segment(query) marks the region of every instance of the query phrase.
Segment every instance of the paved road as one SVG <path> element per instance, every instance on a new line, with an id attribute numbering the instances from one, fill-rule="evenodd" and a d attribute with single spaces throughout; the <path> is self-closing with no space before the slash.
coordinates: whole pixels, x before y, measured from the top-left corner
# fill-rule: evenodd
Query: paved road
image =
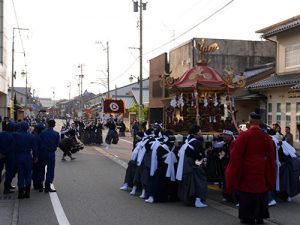
<path id="1" fill-rule="evenodd" d="M 146 225 L 177 224 L 230 225 L 239 224 L 237 217 L 237 210 L 234 206 L 224 204 L 218 191 L 210 190 L 208 196 L 208 203 L 209 207 L 202 209 L 197 209 L 192 207 L 188 207 L 179 202 L 175 203 L 165 203 L 147 204 L 141 199 L 131 196 L 126 192 L 118 190 L 124 178 L 126 163 L 130 156 L 132 146 L 130 137 L 126 137 L 121 139 L 118 145 L 112 145 L 110 149 L 106 151 L 105 147 L 88 146 L 82 151 L 75 154 L 77 160 L 64 162 L 60 161 L 61 157 L 61 151 L 57 150 L 57 155 L 56 172 L 54 184 L 56 189 L 58 190 L 57 195 L 59 199 L 65 215 L 70 224 L 75 225 L 118 225 L 133 225 L 137 224 Z M 12 224 L 25 225 L 39 225 L 43 224 L 54 225 L 59 224 L 68 225 L 64 222 L 59 223 L 52 204 L 49 194 L 32 191 L 32 195 L 31 199 L 15 200 L 15 195 L 11 195 L 11 199 L 4 199 L 0 194 L 0 225 L 8 225 Z M 292 203 L 282 203 L 270 209 L 272 218 L 267 224 L 298 225 L 300 220 L 300 198 L 296 197 Z M 3 190 L 1 186 L 0 190 L 1 194 Z M 57 217 L 61 219 L 61 214 Z"/>

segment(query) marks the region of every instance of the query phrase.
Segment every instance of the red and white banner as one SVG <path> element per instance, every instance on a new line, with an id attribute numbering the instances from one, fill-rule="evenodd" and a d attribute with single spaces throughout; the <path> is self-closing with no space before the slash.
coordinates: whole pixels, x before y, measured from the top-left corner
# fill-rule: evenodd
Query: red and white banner
<path id="1" fill-rule="evenodd" d="M 108 99 L 104 100 L 104 113 L 124 113 L 125 109 L 124 103 L 123 100 L 117 100 Z"/>

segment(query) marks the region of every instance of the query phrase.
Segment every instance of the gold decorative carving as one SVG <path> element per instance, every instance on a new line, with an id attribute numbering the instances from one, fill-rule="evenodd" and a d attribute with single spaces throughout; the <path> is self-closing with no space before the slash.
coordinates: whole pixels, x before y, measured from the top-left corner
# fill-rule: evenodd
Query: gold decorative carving
<path id="1" fill-rule="evenodd" d="M 216 42 L 209 45 L 206 45 L 205 39 L 203 37 L 200 43 L 195 40 L 194 43 L 194 47 L 198 50 L 200 51 L 200 59 L 199 63 L 207 63 L 204 57 L 204 56 L 206 53 L 210 53 L 218 50 L 219 48 L 218 42 L 217 44 Z"/>
<path id="2" fill-rule="evenodd" d="M 204 71 L 201 67 L 197 67 L 189 76 L 189 80 L 193 80 L 198 78 L 196 77 L 203 76 L 203 78 L 207 80 L 211 80 L 212 79 L 212 75 Z"/>

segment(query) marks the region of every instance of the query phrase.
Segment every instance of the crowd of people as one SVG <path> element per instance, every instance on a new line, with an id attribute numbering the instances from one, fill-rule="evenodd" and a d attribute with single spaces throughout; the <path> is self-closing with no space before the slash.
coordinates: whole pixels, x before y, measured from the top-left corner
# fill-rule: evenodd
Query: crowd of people
<path id="1" fill-rule="evenodd" d="M 261 122 L 260 115 L 254 112 L 249 115 L 249 122 L 247 130 L 241 132 L 235 136 L 232 131 L 226 130 L 221 134 L 210 137 L 201 133 L 201 127 L 194 125 L 189 129 L 188 136 L 175 135 L 168 131 L 164 130 L 157 124 L 144 132 L 137 132 L 134 138 L 134 145 L 121 190 L 129 191 L 131 196 L 140 193 L 140 197 L 148 203 L 173 201 L 180 200 L 186 204 L 201 208 L 206 207 L 207 190 L 208 184 L 216 182 L 221 187 L 223 200 L 239 206 L 239 217 L 242 223 L 249 224 L 261 224 L 265 218 L 269 217 L 268 207 L 276 204 L 276 199 L 280 198 L 284 201 L 290 202 L 294 196 L 300 192 L 299 178 L 300 172 L 300 163 L 295 150 L 289 142 L 291 137 L 286 127 L 286 138 L 281 133 L 280 125 L 276 124 L 271 129 Z"/>
<path id="2" fill-rule="evenodd" d="M 156 123 L 146 130 L 146 122 L 140 125 L 137 121 L 132 125 L 133 143 L 132 154 L 127 167 L 123 185 L 119 189 L 128 191 L 133 196 L 140 192 L 140 197 L 148 203 L 176 201 L 180 200 L 186 204 L 201 208 L 206 207 L 208 184 L 213 183 L 218 184 L 222 191 L 223 200 L 239 206 L 239 217 L 242 223 L 251 224 L 261 224 L 265 218 L 269 217 L 268 207 L 278 204 L 276 200 L 280 198 L 289 203 L 300 191 L 299 177 L 300 173 L 300 163 L 293 145 L 293 136 L 289 131 L 289 127 L 285 127 L 285 135 L 281 134 L 281 127 L 277 123 L 271 128 L 261 122 L 259 114 L 254 112 L 249 115 L 249 122 L 246 129 L 235 135 L 231 130 L 225 130 L 219 135 L 205 135 L 201 133 L 201 127 L 196 125 L 191 126 L 186 137 L 163 129 L 162 124 Z M 107 149 L 112 144 L 117 144 L 120 136 L 124 135 L 126 125 L 110 116 L 104 124 L 97 120 L 90 121 L 76 120 L 72 123 L 68 119 L 59 133 L 54 130 L 56 120 L 42 117 L 38 120 L 27 120 L 16 122 L 5 120 L 4 131 L 0 132 L 0 169 L 1 175 L 5 165 L 4 194 L 12 193 L 16 187 L 12 186 L 12 181 L 17 173 L 18 179 L 18 199 L 30 198 L 31 182 L 34 188 L 40 192 L 56 192 L 51 186 L 54 178 L 55 160 L 55 152 L 58 147 L 63 151 L 62 161 L 66 161 L 67 156 L 74 161 L 73 153 L 83 149 L 85 145 L 101 145 L 103 141 L 102 131 L 106 126 L 108 130 L 105 140 Z"/>
<path id="3" fill-rule="evenodd" d="M 14 192 L 15 187 L 12 184 L 12 180 L 17 173 L 18 180 L 17 182 L 18 188 L 18 198 L 21 199 L 30 197 L 31 183 L 33 182 L 34 189 L 38 190 L 41 192 L 51 192 L 56 191 L 50 187 L 54 179 L 55 157 L 55 152 L 60 142 L 59 133 L 54 130 L 55 125 L 55 121 L 48 118 L 46 127 L 43 123 L 33 123 L 30 127 L 30 121 L 26 120 L 17 122 L 9 121 L 6 127 L 4 125 L 4 131 L 0 132 L 0 165 L 1 175 L 4 165 L 5 167 L 4 194 L 8 194 Z"/>
<path id="4" fill-rule="evenodd" d="M 30 198 L 30 192 L 32 183 L 34 189 L 40 192 L 53 192 L 57 191 L 51 186 L 54 178 L 55 162 L 55 153 L 58 147 L 63 151 L 62 161 L 66 161 L 65 157 L 69 156 L 71 160 L 76 159 L 71 154 L 83 149 L 83 146 L 76 136 L 76 130 L 71 126 L 67 128 L 61 134 L 53 129 L 56 124 L 55 120 L 47 117 L 39 117 L 35 118 L 26 118 L 22 121 L 15 122 L 12 120 L 5 120 L 2 124 L 2 132 L 0 132 L 0 175 L 5 167 L 4 186 L 4 194 L 9 194 L 14 192 L 16 187 L 12 185 L 13 178 L 17 175 L 18 197 L 19 199 Z"/>

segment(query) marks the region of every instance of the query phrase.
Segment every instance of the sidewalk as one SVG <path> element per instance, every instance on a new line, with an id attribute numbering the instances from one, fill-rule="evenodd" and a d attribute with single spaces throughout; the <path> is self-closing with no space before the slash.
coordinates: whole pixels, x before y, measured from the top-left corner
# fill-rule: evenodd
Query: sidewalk
<path id="1" fill-rule="evenodd" d="M 19 203 L 17 198 L 17 194 L 15 193 L 7 195 L 3 195 L 3 183 L 4 182 L 1 182 L 0 189 L 0 224 L 3 225 L 17 225 Z M 4 175 L 4 173 L 0 175 L 2 175 L 2 181 L 3 181 Z"/>

